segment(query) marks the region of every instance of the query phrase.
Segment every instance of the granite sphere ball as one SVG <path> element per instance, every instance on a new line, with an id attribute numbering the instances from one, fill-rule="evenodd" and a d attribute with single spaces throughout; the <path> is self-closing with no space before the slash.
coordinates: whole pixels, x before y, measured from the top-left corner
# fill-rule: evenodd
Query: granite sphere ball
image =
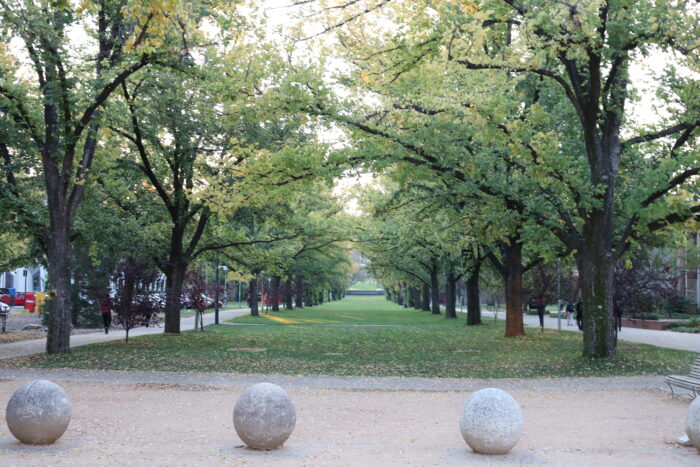
<path id="1" fill-rule="evenodd" d="M 72 412 L 71 405 L 65 392 L 58 384 L 45 380 L 36 380 L 24 384 L 12 395 L 7 405 L 6 414 L 6 422 L 11 433 L 21 442 L 25 444 L 43 445 L 52 443 L 62 436 L 70 423 Z"/>
<path id="2" fill-rule="evenodd" d="M 268 450 L 280 447 L 290 436 L 295 426 L 296 416 L 293 401 L 283 388 L 271 383 L 259 383 L 248 388 L 239 398 L 234 406 L 233 419 L 235 431 L 248 447 L 261 450 Z"/>
<path id="3" fill-rule="evenodd" d="M 474 452 L 485 454 L 506 454 L 516 445 L 523 432 L 523 416 L 519 405 L 515 399 L 508 393 L 496 388 L 487 388 L 474 393 L 464 405 L 460 417 L 460 429 L 464 439 Z"/>
<path id="4" fill-rule="evenodd" d="M 690 442 L 691 442 L 694 447 L 700 451 L 700 397 L 696 397 L 690 405 L 687 411 L 686 420 L 686 433 Z"/>

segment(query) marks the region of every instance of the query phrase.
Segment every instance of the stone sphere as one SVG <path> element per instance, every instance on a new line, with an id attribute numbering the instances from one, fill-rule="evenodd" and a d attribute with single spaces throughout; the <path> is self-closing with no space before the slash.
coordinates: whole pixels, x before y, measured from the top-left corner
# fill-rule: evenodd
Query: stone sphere
<path id="1" fill-rule="evenodd" d="M 487 388 L 474 393 L 465 404 L 460 414 L 460 429 L 464 439 L 474 452 L 485 454 L 506 454 L 516 445 L 523 432 L 523 419 L 522 412 L 518 403 L 511 395 L 499 389 L 493 388 Z"/>
<path id="2" fill-rule="evenodd" d="M 27 444 L 43 445 L 52 443 L 62 436 L 70 423 L 72 412 L 71 405 L 66 394 L 62 388 L 53 382 L 42 380 L 36 380 L 23 384 L 11 397 L 6 408 L 6 419 L 9 430 L 20 442 Z"/>
<path id="3" fill-rule="evenodd" d="M 290 436 L 295 426 L 296 416 L 293 401 L 283 388 L 271 383 L 260 383 L 252 386 L 245 391 L 236 402 L 233 413 L 233 421 L 236 432 L 248 447 L 261 450 L 267 450 L 274 449 L 282 445 Z"/>
<path id="4" fill-rule="evenodd" d="M 687 410 L 686 423 L 686 433 L 690 442 L 691 442 L 694 447 L 700 451 L 700 397 L 696 397 Z"/>

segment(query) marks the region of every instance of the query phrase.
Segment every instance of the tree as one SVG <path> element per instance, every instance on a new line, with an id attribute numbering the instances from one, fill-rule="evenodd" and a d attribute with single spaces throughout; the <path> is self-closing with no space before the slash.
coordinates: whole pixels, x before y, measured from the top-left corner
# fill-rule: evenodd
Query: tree
<path id="1" fill-rule="evenodd" d="M 614 354 L 613 293 L 613 264 L 628 248 L 637 233 L 657 230 L 670 223 L 687 219 L 700 210 L 700 206 L 665 208 L 659 204 L 700 171 L 697 161 L 698 153 L 694 143 L 700 123 L 698 116 L 698 94 L 689 90 L 696 81 L 692 78 L 681 78 L 669 68 L 658 89 L 664 96 L 671 118 L 661 119 L 651 128 L 639 131 L 632 123 L 629 101 L 633 80 L 632 61 L 656 50 L 677 53 L 672 60 L 681 65 L 697 63 L 697 18 L 684 1 L 632 2 L 597 1 L 583 5 L 561 2 L 488 1 L 464 17 L 475 35 L 462 36 L 449 53 L 449 59 L 470 70 L 501 69 L 511 73 L 533 74 L 556 83 L 575 113 L 588 171 L 588 182 L 596 192 L 590 205 L 576 205 L 583 222 L 580 228 L 570 224 L 554 232 L 567 247 L 574 250 L 580 273 L 584 306 L 584 354 L 593 357 L 606 357 Z M 640 145 L 646 145 L 653 160 L 646 171 L 635 178 L 645 185 L 626 209 L 620 209 L 617 193 L 619 170 L 638 154 Z M 512 31 L 519 34 L 501 57 L 472 53 L 474 41 L 486 34 L 485 43 L 502 40 L 503 34 Z M 460 35 L 465 31 L 460 24 L 451 23 L 452 30 Z M 635 129 L 638 136 L 623 138 L 624 131 Z"/>
<path id="2" fill-rule="evenodd" d="M 126 331 L 125 341 L 128 342 L 129 331 L 136 326 L 149 326 L 153 317 L 157 312 L 154 302 L 150 299 L 149 292 L 150 287 L 160 274 L 144 260 L 133 258 L 128 258 L 121 261 L 112 281 L 117 285 L 117 292 L 111 305 L 116 313 L 116 320 Z"/>
<path id="3" fill-rule="evenodd" d="M 196 270 L 190 269 L 186 274 L 184 280 L 184 285 L 183 290 L 185 299 L 191 308 L 195 310 L 195 331 L 199 325 L 200 330 L 204 331 L 203 322 L 203 314 L 210 304 L 207 295 L 212 293 L 211 287 L 207 284 L 203 275 L 200 270 Z"/>
<path id="4" fill-rule="evenodd" d="M 0 27 L 5 38 L 16 38 L 23 49 L 23 57 L 12 56 L 3 46 L 0 61 L 0 107 L 20 131 L 18 139 L 0 142 L 0 151 L 8 164 L 30 152 L 39 155 L 46 197 L 47 224 L 42 224 L 25 215 L 24 219 L 46 252 L 51 283 L 55 293 L 49 312 L 47 353 L 63 353 L 69 350 L 71 297 L 70 288 L 72 248 L 71 243 L 73 221 L 84 194 L 86 183 L 94 158 L 100 133 L 102 108 L 114 92 L 127 78 L 152 63 L 159 62 L 177 66 L 182 55 L 180 45 L 190 26 L 187 11 L 180 2 L 141 2 L 142 10 L 131 3 L 117 0 L 86 3 L 82 6 L 68 2 L 55 2 L 41 6 L 28 1 L 0 1 Z M 75 41 L 76 31 L 84 31 L 87 43 L 95 47 L 78 47 Z M 34 76 L 27 80 L 21 64 L 26 57 Z M 7 180 L 12 184 L 18 179 L 10 169 Z M 17 188 L 9 193 L 15 197 L 20 196 Z"/>
<path id="5" fill-rule="evenodd" d="M 581 277 L 585 311 L 583 354 L 590 357 L 607 357 L 614 354 L 612 299 L 612 265 L 633 244 L 669 224 L 693 217 L 700 207 L 681 194 L 682 189 L 696 190 L 692 180 L 700 171 L 697 148 L 698 106 L 697 80 L 692 72 L 697 70 L 697 8 L 684 1 L 637 2 L 599 1 L 581 3 L 550 1 L 486 0 L 470 2 L 413 2 L 376 4 L 373 13 L 386 9 L 386 20 L 400 18 L 401 28 L 389 28 L 380 21 L 361 21 L 361 6 L 351 2 L 327 30 L 341 31 L 342 46 L 362 51 L 349 62 L 371 61 L 373 68 L 359 70 L 357 82 L 380 79 L 390 84 L 419 68 L 445 62 L 471 84 L 479 80 L 490 84 L 531 79 L 538 83 L 545 99 L 529 114 L 522 113 L 513 123 L 535 124 L 545 116 L 544 109 L 557 116 L 561 125 L 547 132 L 536 131 L 518 138 L 524 154 L 539 162 L 535 180 L 549 185 L 552 196 L 542 197 L 556 217 L 547 225 L 569 252 L 574 252 Z M 656 80 L 660 106 L 666 114 L 651 125 L 637 125 L 630 105 L 634 82 L 634 61 L 651 55 L 665 53 L 669 64 Z M 439 114 L 445 105 L 470 105 L 470 101 L 452 100 L 452 91 L 464 89 L 458 82 L 446 87 L 439 107 L 426 100 L 394 103 L 399 106 Z M 419 155 L 424 148 L 418 141 L 403 139 L 404 147 Z M 494 127 L 516 134 L 520 128 L 512 124 L 502 125 L 497 117 Z M 433 72 L 434 81 L 439 85 L 445 73 Z M 576 180 L 567 175 L 566 167 L 575 168 Z M 366 48 L 367 39 L 379 35 L 379 39 Z M 381 112 L 372 116 L 380 120 L 387 115 Z M 550 143 L 540 144 L 549 135 L 553 137 Z M 436 164 L 442 172 L 453 169 Z M 511 198 L 517 208 L 520 197 Z M 341 28 L 352 21 L 353 28 Z M 365 122 L 355 121 L 357 128 Z"/>

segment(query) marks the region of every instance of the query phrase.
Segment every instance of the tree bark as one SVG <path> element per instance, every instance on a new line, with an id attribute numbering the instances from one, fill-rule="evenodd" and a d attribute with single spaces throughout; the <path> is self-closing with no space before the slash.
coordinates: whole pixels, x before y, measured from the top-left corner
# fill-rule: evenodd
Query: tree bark
<path id="1" fill-rule="evenodd" d="M 293 309 L 293 282 L 290 276 L 285 282 L 285 307 L 288 311 Z"/>
<path id="2" fill-rule="evenodd" d="M 457 319 L 456 310 L 456 288 L 457 278 L 453 270 L 451 268 L 446 275 L 445 296 L 445 301 L 446 308 L 445 319 Z"/>
<path id="3" fill-rule="evenodd" d="M 404 300 L 404 288 L 400 280 L 398 283 L 398 289 L 396 297 L 396 302 L 398 305 L 402 305 L 405 303 Z"/>
<path id="4" fill-rule="evenodd" d="M 421 296 L 419 288 L 416 286 L 411 286 L 411 291 L 413 304 L 413 308 L 417 310 L 420 310 L 422 306 L 421 305 Z"/>
<path id="5" fill-rule="evenodd" d="M 172 264 L 163 271 L 166 276 L 166 294 L 165 317 L 165 324 L 164 333 L 180 333 L 180 314 L 182 291 L 186 269 L 186 265 L 182 264 Z"/>
<path id="6" fill-rule="evenodd" d="M 479 284 L 480 264 L 477 264 L 471 271 L 466 280 L 467 298 L 467 307 L 468 311 L 467 316 L 467 325 L 478 325 L 482 324 L 481 319 L 480 296 Z"/>
<path id="7" fill-rule="evenodd" d="M 166 274 L 166 288 L 165 333 L 180 333 L 180 305 L 184 280 L 188 264 L 184 257 L 183 245 L 184 233 L 184 228 L 177 224 L 171 228 L 170 245 L 168 261 L 161 269 Z"/>
<path id="8" fill-rule="evenodd" d="M 522 277 L 523 273 L 522 256 L 522 243 L 518 241 L 514 240 L 503 247 L 505 268 L 505 274 L 504 278 L 505 286 L 506 312 L 506 337 L 516 337 L 525 335 L 523 319 L 522 291 Z"/>
<path id="9" fill-rule="evenodd" d="M 301 275 L 297 273 L 295 283 L 296 281 L 296 289 L 295 304 L 296 308 L 303 308 L 303 298 L 304 294 L 303 285 L 303 279 Z"/>
<path id="10" fill-rule="evenodd" d="M 430 303 L 431 289 L 429 285 L 427 284 L 423 284 L 422 295 L 422 310 L 425 311 L 430 311 Z"/>
<path id="11" fill-rule="evenodd" d="M 583 304 L 583 342 L 584 346 L 583 351 L 585 356 L 597 358 L 614 356 L 615 350 L 615 329 L 613 309 L 613 259 L 611 242 L 612 234 L 604 231 L 613 224 L 604 218 L 611 214 L 599 212 L 590 216 L 589 220 L 584 226 L 584 249 L 577 256 L 577 265 L 580 271 L 581 289 Z"/>
<path id="12" fill-rule="evenodd" d="M 71 286 L 70 282 L 71 272 L 72 247 L 70 239 L 68 222 L 62 223 L 66 219 L 62 216 L 52 216 L 52 227 L 47 247 L 48 271 L 52 289 L 51 306 L 48 319 L 46 348 L 46 352 L 50 354 L 56 354 L 68 352 L 70 344 L 70 333 L 71 329 L 70 312 L 72 308 L 71 299 Z"/>
<path id="13" fill-rule="evenodd" d="M 273 276 L 271 280 L 270 294 L 271 294 L 270 300 L 271 302 L 271 311 L 279 311 L 279 302 L 278 298 L 280 291 L 280 284 L 281 280 L 279 276 Z"/>
<path id="14" fill-rule="evenodd" d="M 258 280 L 255 275 L 249 282 L 250 311 L 251 316 L 259 316 L 258 303 Z"/>
<path id="15" fill-rule="evenodd" d="M 436 267 L 431 273 L 431 306 L 432 314 L 441 314 L 440 308 L 439 299 L 440 292 L 439 287 L 439 276 Z"/>

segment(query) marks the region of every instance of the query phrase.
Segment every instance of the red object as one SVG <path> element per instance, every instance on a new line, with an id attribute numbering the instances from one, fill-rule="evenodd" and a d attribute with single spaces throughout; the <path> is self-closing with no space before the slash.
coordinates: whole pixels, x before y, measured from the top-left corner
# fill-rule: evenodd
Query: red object
<path id="1" fill-rule="evenodd" d="M 35 302 L 36 304 L 35 292 L 18 292 L 14 298 L 14 306 L 21 306 L 29 310 L 30 314 L 35 312 Z M 1 301 L 9 305 L 11 297 L 7 295 L 0 296 L 0 301 Z"/>
<path id="2" fill-rule="evenodd" d="M 101 314 L 111 314 L 112 304 L 110 299 L 109 298 L 105 298 L 101 300 L 100 305 Z"/>

